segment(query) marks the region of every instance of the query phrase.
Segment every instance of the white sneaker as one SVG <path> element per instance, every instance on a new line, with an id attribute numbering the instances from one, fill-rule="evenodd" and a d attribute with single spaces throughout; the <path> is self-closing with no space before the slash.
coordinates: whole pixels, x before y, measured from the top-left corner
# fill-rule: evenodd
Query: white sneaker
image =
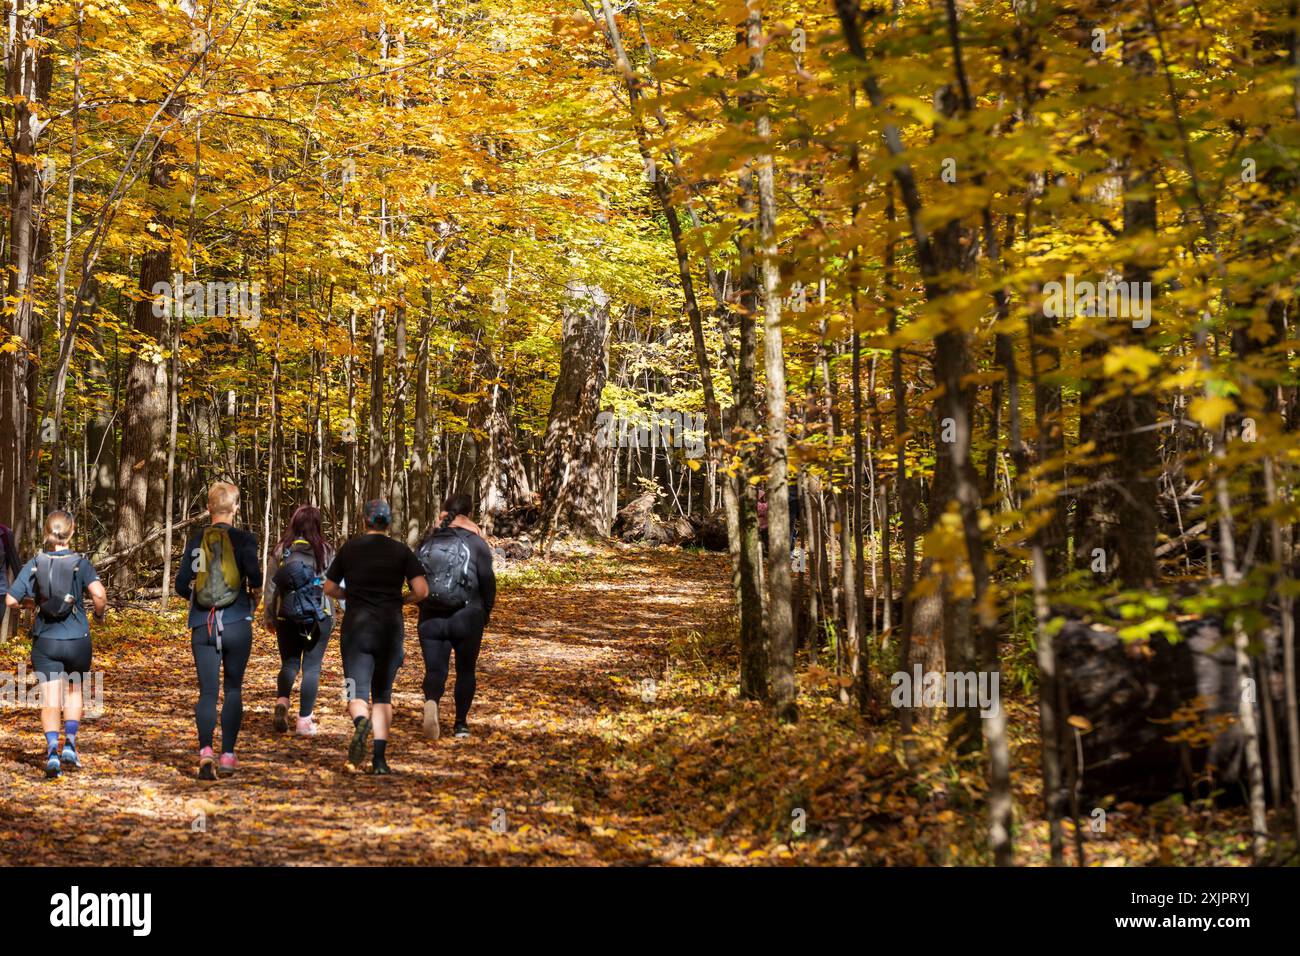
<path id="1" fill-rule="evenodd" d="M 296 733 L 300 736 L 311 737 L 317 735 L 318 729 L 312 717 L 313 716 L 301 717 L 297 717 Z"/>
<path id="2" fill-rule="evenodd" d="M 437 701 L 427 699 L 424 704 L 423 731 L 428 739 L 437 740 L 440 736 L 439 711 Z"/>

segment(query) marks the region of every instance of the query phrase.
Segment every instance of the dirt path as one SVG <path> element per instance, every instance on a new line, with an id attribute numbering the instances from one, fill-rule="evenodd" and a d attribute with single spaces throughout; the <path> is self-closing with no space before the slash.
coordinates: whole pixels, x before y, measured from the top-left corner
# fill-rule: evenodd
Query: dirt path
<path id="1" fill-rule="evenodd" d="M 661 673 L 668 638 L 675 630 L 706 627 L 725 614 L 728 581 L 725 556 L 629 549 L 576 563 L 562 584 L 504 586 L 480 659 L 478 700 L 471 715 L 472 739 L 428 741 L 420 734 L 422 664 L 413 618 L 408 619 L 405 663 L 399 673 L 389 760 L 397 774 L 385 779 L 346 771 L 344 756 L 350 728 L 341 697 L 342 671 L 335 637 L 327 653 L 318 708 L 322 733 L 313 740 L 272 732 L 271 723 L 278 658 L 273 637 L 259 630 L 245 683 L 239 774 L 213 783 L 197 782 L 193 712 L 196 691 L 190 652 L 178 622 L 130 611 L 97 643 L 95 666 L 104 671 L 104 715 L 85 722 L 81 739 L 87 767 L 56 781 L 43 780 L 38 715 L 26 707 L 0 709 L 0 865 L 61 864 L 326 864 L 603 863 L 656 862 L 655 846 L 679 846 L 677 834 L 630 840 L 619 816 L 626 796 L 606 800 L 619 745 L 600 729 L 626 709 L 641 707 L 640 683 Z M 14 672 L 28 645 L 21 638 L 0 652 L 0 671 Z"/>

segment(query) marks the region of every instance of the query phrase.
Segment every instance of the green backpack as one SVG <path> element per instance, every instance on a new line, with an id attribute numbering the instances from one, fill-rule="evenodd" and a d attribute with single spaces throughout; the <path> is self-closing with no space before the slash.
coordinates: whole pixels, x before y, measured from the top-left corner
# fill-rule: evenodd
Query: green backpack
<path id="1" fill-rule="evenodd" d="M 221 609 L 229 606 L 239 597 L 241 577 L 228 528 L 210 527 L 204 530 L 196 556 L 194 567 L 196 575 L 192 591 L 193 603 L 203 609 Z"/>

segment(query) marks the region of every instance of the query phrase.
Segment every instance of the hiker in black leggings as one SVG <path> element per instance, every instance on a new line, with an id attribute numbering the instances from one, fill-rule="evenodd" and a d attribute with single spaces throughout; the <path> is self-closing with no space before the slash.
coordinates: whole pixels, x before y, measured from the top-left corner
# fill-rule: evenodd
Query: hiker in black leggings
<path id="1" fill-rule="evenodd" d="M 327 597 L 346 601 L 340 641 L 348 693 L 348 712 L 355 726 L 348 753 L 349 762 L 355 767 L 363 761 L 367 739 L 373 728 L 374 738 L 372 770 L 376 775 L 392 773 L 386 761 L 386 744 L 391 721 L 391 689 L 404 655 L 403 605 L 423 601 L 428 588 L 418 559 L 405 543 L 387 537 L 392 513 L 386 501 L 378 499 L 366 503 L 364 510 L 367 532 L 343 545 L 327 571 L 324 592 Z M 403 595 L 403 582 L 409 582 L 410 592 Z"/>
<path id="2" fill-rule="evenodd" d="M 267 581 L 264 624 L 276 634 L 281 663 L 277 679 L 277 698 L 273 714 L 273 728 L 280 732 L 288 731 L 288 712 L 292 691 L 300 671 L 302 675 L 300 703 L 295 732 L 301 736 L 314 736 L 318 730 L 313 713 L 318 694 L 321 669 L 334 622 L 332 602 L 313 586 L 293 593 L 281 593 L 276 580 L 289 571 L 285 566 L 291 560 L 302 564 L 300 571 L 314 570 L 319 578 L 332 561 L 333 552 L 323 537 L 321 511 L 312 505 L 303 505 L 296 509 L 283 536 L 273 551 L 276 570 Z M 299 612 L 305 603 L 318 608 L 316 619 L 309 625 L 291 618 L 285 606 L 286 597 Z M 288 583 L 295 581 L 290 575 Z"/>
<path id="3" fill-rule="evenodd" d="M 472 502 L 467 495 L 455 495 L 447 501 L 439 521 L 426 535 L 420 550 L 440 531 L 450 529 L 466 544 L 473 562 L 475 586 L 465 606 L 454 609 L 438 606 L 430 599 L 421 604 L 418 630 L 425 667 L 423 690 L 425 701 L 423 726 L 426 736 L 436 740 L 440 735 L 439 710 L 454 650 L 456 665 L 454 737 L 462 738 L 470 736 L 467 719 L 477 689 L 476 666 L 484 631 L 494 604 L 496 590 L 491 551 L 478 528 L 468 517 Z"/>
<path id="4" fill-rule="evenodd" d="M 216 724 L 219 686 L 225 692 L 220 717 L 222 731 L 221 770 L 232 774 L 236 769 L 235 745 L 243 721 L 242 684 L 252 647 L 252 622 L 261 596 L 262 578 L 256 536 L 231 526 L 239 506 L 239 490 L 232 484 L 217 481 L 208 492 L 208 508 L 212 524 L 188 542 L 175 584 L 176 593 L 191 602 L 188 621 L 191 631 L 191 646 L 200 689 L 195 714 L 200 750 L 199 779 L 216 780 L 213 741 Z M 205 608 L 197 601 L 211 581 L 224 580 L 227 567 L 236 580 L 234 600 L 224 607 Z M 222 554 L 228 539 L 234 564 L 205 565 L 213 553 L 204 540 L 210 535 L 219 540 Z"/>

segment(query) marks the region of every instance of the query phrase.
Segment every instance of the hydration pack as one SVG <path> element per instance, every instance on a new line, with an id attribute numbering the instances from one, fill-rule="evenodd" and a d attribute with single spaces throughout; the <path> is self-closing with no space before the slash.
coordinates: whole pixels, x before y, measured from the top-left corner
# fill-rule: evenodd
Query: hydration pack
<path id="1" fill-rule="evenodd" d="M 327 617 L 323 587 L 324 581 L 317 564 L 314 552 L 309 543 L 299 538 L 282 554 L 280 566 L 272 579 L 280 595 L 279 616 L 299 626 L 305 634 L 313 634 L 316 625 Z"/>
<path id="2" fill-rule="evenodd" d="M 204 530 L 197 551 L 195 568 L 196 574 L 192 591 L 193 601 L 196 606 L 203 609 L 220 609 L 230 606 L 239 597 L 241 576 L 228 528 L 213 526 Z"/>
<path id="3" fill-rule="evenodd" d="M 473 532 L 447 527 L 438 530 L 419 547 L 418 557 L 425 572 L 429 590 L 428 601 L 433 607 L 446 610 L 458 610 L 466 606 L 478 591 L 477 571 L 468 545 L 463 536 Z"/>
<path id="4" fill-rule="evenodd" d="M 71 615 L 76 606 L 80 591 L 76 578 L 82 555 L 76 553 L 54 554 L 43 551 L 37 554 L 34 578 L 39 617 L 46 622 L 62 621 Z"/>

